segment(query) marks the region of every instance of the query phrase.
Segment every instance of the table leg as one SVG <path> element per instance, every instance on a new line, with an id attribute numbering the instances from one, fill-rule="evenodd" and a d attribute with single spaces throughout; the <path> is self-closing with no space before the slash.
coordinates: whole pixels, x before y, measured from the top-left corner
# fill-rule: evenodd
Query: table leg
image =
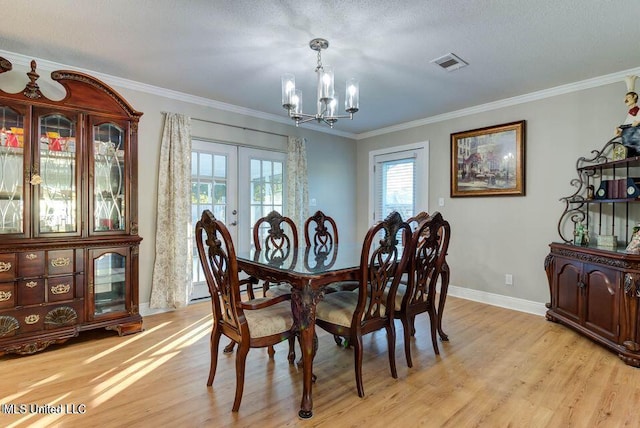
<path id="1" fill-rule="evenodd" d="M 310 419 L 313 415 L 312 389 L 313 377 L 313 358 L 315 354 L 314 337 L 315 339 L 315 312 L 317 302 L 322 298 L 323 294 L 322 290 L 314 290 L 306 283 L 302 289 L 293 287 L 292 292 L 292 310 L 302 352 L 303 378 L 303 394 L 299 413 L 299 417 L 303 419 Z"/>
<path id="2" fill-rule="evenodd" d="M 449 266 L 445 262 L 442 269 L 441 274 L 441 286 L 438 306 L 437 313 L 437 330 L 440 336 L 442 341 L 448 341 L 449 339 L 447 335 L 443 332 L 442 327 L 442 317 L 446 300 L 449 282 L 450 275 Z"/>

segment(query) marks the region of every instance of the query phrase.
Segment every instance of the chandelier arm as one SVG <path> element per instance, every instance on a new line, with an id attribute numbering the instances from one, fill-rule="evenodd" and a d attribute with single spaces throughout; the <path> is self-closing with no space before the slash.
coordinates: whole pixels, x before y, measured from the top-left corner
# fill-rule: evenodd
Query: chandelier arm
<path id="1" fill-rule="evenodd" d="M 353 119 L 353 114 L 348 114 L 350 115 L 343 115 L 329 116 L 323 118 L 325 119 L 337 119 L 346 118 Z"/>
<path id="2" fill-rule="evenodd" d="M 307 118 L 303 120 L 296 119 L 296 125 L 306 123 L 318 119 L 314 116 L 310 115 L 303 115 Z"/>

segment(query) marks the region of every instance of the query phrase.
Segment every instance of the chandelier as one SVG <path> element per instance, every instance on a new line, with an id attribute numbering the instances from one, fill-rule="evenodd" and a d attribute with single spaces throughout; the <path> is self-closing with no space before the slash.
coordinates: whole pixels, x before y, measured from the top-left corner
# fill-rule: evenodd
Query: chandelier
<path id="1" fill-rule="evenodd" d="M 341 118 L 353 119 L 353 114 L 359 110 L 359 83 L 357 79 L 348 79 L 346 83 L 345 100 L 345 110 L 348 115 L 338 115 L 339 100 L 334 90 L 334 75 L 332 67 L 322 65 L 321 52 L 329 47 L 329 42 L 321 37 L 309 41 L 309 47 L 317 53 L 317 65 L 315 69 L 317 76 L 317 114 L 306 114 L 302 112 L 302 91 L 295 88 L 295 76 L 291 74 L 282 74 L 282 105 L 288 112 L 289 117 L 295 121 L 296 125 L 315 120 L 319 123 L 324 123 L 332 127 Z"/>

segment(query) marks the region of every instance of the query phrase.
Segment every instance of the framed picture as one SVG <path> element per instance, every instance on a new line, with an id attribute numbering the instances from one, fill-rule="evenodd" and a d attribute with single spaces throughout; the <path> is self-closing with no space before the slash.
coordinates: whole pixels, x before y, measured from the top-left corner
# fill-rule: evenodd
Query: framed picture
<path id="1" fill-rule="evenodd" d="M 525 196 L 525 120 L 515 122 L 451 134 L 451 197 L 490 196 Z"/>

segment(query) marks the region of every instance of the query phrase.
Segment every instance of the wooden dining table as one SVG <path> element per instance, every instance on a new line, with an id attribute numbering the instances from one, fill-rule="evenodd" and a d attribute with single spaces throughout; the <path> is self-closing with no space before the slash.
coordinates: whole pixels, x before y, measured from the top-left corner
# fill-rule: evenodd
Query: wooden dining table
<path id="1" fill-rule="evenodd" d="M 237 252 L 238 268 L 250 276 L 273 283 L 289 283 L 293 289 L 291 302 L 295 328 L 298 332 L 302 354 L 303 376 L 303 391 L 300 409 L 298 414 L 300 418 L 307 419 L 313 416 L 312 386 L 313 382 L 313 360 L 316 348 L 315 323 L 316 305 L 323 296 L 325 287 L 333 282 L 358 280 L 359 274 L 362 243 L 342 243 L 329 247 L 302 247 L 283 252 L 276 252 L 251 250 Z"/>

